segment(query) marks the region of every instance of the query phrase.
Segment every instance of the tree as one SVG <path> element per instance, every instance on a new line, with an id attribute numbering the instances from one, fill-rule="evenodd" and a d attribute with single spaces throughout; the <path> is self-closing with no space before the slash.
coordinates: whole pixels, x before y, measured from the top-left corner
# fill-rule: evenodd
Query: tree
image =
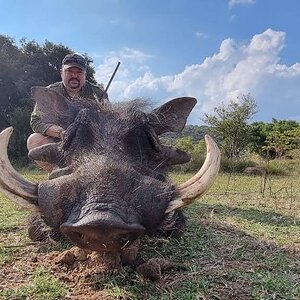
<path id="1" fill-rule="evenodd" d="M 195 171 L 199 169 L 199 168 L 203 163 L 205 159 L 206 153 L 206 144 L 204 140 L 202 139 L 197 142 L 197 143 L 192 140 L 194 139 L 190 136 L 185 136 L 187 137 L 179 138 L 176 141 L 175 147 L 180 149 L 184 151 L 185 151 L 191 155 L 191 159 L 189 163 L 188 163 L 183 166 L 177 167 L 178 168 L 182 171 Z"/>
<path id="2" fill-rule="evenodd" d="M 221 143 L 221 147 L 223 152 L 227 158 L 239 158 L 245 151 L 249 143 L 250 139 L 248 120 L 257 112 L 257 106 L 253 98 L 249 95 L 244 95 L 237 98 L 237 101 L 231 100 L 228 106 L 222 105 L 214 108 L 214 115 L 205 114 L 204 122 L 210 126 L 212 132 Z"/>
<path id="3" fill-rule="evenodd" d="M 194 148 L 194 144 L 191 137 L 184 137 L 176 140 L 176 144 L 175 146 L 180 149 L 189 153 L 191 153 L 192 152 Z"/>
<path id="4" fill-rule="evenodd" d="M 160 140 L 161 140 L 163 144 L 170 145 L 174 146 L 177 142 L 177 140 L 183 138 L 187 137 L 191 138 L 191 142 L 196 143 L 204 138 L 204 136 L 207 132 L 208 129 L 207 126 L 190 125 L 186 125 L 182 131 L 180 132 L 171 132 L 165 133 L 160 136 Z"/>
<path id="5" fill-rule="evenodd" d="M 0 129 L 5 127 L 9 125 L 7 118 L 14 105 L 16 105 L 19 97 L 19 93 L 16 85 L 16 81 L 19 75 L 18 72 L 18 62 L 22 54 L 20 50 L 14 45 L 14 40 L 8 37 L 0 35 Z"/>
<path id="6" fill-rule="evenodd" d="M 283 156 L 287 151 L 296 149 L 299 144 L 300 130 L 300 126 L 298 122 L 291 120 L 279 120 L 273 119 L 271 123 L 256 122 L 251 125 L 250 130 L 252 137 L 251 150 L 265 157 L 272 158 L 279 158 Z"/>

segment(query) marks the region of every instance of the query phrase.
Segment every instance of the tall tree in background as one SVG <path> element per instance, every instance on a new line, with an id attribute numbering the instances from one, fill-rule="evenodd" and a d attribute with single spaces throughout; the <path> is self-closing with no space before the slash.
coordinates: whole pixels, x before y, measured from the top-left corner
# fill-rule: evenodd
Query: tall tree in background
<path id="1" fill-rule="evenodd" d="M 26 139 L 30 135 L 31 131 L 29 124 L 31 112 L 34 104 L 30 95 L 31 86 L 46 86 L 57 81 L 61 81 L 60 74 L 61 62 L 66 54 L 73 52 L 70 48 L 61 44 L 57 44 L 47 41 L 41 45 L 33 41 L 21 40 L 18 47 L 12 38 L 0 34 L 0 131 L 8 126 L 13 126 L 15 131 L 10 144 L 10 154 L 13 159 L 20 161 L 27 161 Z M 95 72 L 91 66 L 92 60 L 85 54 L 88 63 L 87 78 L 91 82 L 96 83 L 94 76 Z"/>
<path id="2" fill-rule="evenodd" d="M 21 53 L 19 49 L 15 46 L 13 41 L 10 37 L 0 35 L 0 129 L 9 125 L 7 118 L 12 109 L 17 103 L 19 98 L 19 94 L 18 89 L 16 83 L 18 76 L 18 62 L 20 59 Z"/>
<path id="3" fill-rule="evenodd" d="M 271 123 L 255 122 L 251 125 L 250 130 L 252 137 L 251 146 L 251 150 L 256 153 L 264 157 L 269 158 L 280 158 L 290 150 L 293 150 L 299 148 L 300 132 L 300 126 L 298 122 L 291 120 L 281 120 L 273 119 Z"/>
<path id="4" fill-rule="evenodd" d="M 226 155 L 227 158 L 239 158 L 245 151 L 249 143 L 250 139 L 249 125 L 248 122 L 251 117 L 257 112 L 257 105 L 253 98 L 249 95 L 244 95 L 236 99 L 239 101 L 230 101 L 229 105 L 225 106 L 224 104 L 214 108 L 214 114 L 205 114 L 204 122 L 210 126 L 212 132 L 221 143 L 222 152 Z"/>

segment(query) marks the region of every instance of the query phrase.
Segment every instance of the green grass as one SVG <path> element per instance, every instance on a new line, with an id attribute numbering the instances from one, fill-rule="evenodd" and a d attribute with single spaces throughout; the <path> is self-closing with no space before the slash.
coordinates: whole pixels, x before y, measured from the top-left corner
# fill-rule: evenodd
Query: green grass
<path id="1" fill-rule="evenodd" d="M 156 257 L 164 258 L 175 263 L 178 267 L 166 273 L 159 282 L 150 282 L 142 278 L 130 268 L 124 268 L 115 276 L 101 275 L 94 277 L 92 281 L 87 283 L 95 293 L 100 292 L 105 294 L 107 299 L 143 299 L 158 300 L 218 299 L 227 300 L 238 299 L 245 300 L 249 299 L 260 300 L 275 299 L 296 300 L 300 299 L 300 177 L 273 177 L 267 180 L 265 188 L 262 193 L 262 181 L 260 177 L 220 175 L 211 189 L 202 199 L 189 206 L 185 211 L 187 218 L 187 228 L 182 238 L 174 239 L 144 237 L 140 253 L 144 259 Z M 12 264 L 14 258 L 27 244 L 28 240 L 25 234 L 25 221 L 28 214 L 17 207 L 0 194 L 0 234 L 0 268 Z M 70 287 L 56 279 L 48 269 L 41 270 L 38 265 L 29 278 L 28 283 L 0 292 L 2 299 L 63 299 Z M 171 178 L 179 184 L 192 175 L 172 173 Z M 25 175 L 37 181 L 45 176 L 30 172 Z"/>
<path id="2" fill-rule="evenodd" d="M 19 236 L 25 238 L 24 227 L 25 219 L 26 221 L 27 212 L 26 212 L 13 203 L 9 201 L 0 194 L 0 266 L 11 259 L 13 253 L 19 250 L 20 245 L 18 244 Z M 18 234 L 18 238 L 15 234 L 12 233 Z"/>
<path id="3" fill-rule="evenodd" d="M 215 184 L 203 201 L 199 203 L 206 216 L 209 214 L 210 218 L 218 220 L 234 226 L 247 233 L 265 241 L 274 242 L 280 245 L 292 245 L 300 243 L 300 178 L 292 178 L 284 177 L 271 179 L 268 183 L 268 190 L 263 194 L 260 192 L 261 188 L 261 180 L 259 177 L 237 176 L 228 183 L 228 175 L 223 175 L 218 178 Z"/>
<path id="4" fill-rule="evenodd" d="M 7 299 L 27 299 L 46 300 L 44 299 L 50 300 L 61 299 L 61 297 L 65 296 L 67 291 L 57 279 L 53 276 L 48 274 L 45 270 L 39 268 L 30 276 L 31 282 L 28 284 L 15 289 L 10 289 L 0 292 L 0 297 Z"/>

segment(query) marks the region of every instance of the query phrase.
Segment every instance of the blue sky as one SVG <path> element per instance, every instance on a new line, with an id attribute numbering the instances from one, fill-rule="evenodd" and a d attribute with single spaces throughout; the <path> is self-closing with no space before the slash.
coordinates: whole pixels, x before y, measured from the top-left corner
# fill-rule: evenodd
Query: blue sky
<path id="1" fill-rule="evenodd" d="M 42 44 L 46 40 L 68 46 L 75 51 L 88 54 L 94 61 L 97 80 L 106 84 L 118 61 L 122 63 L 109 91 L 111 101 L 120 101 L 140 97 L 148 99 L 156 106 L 170 99 L 180 96 L 193 96 L 197 98 L 198 102 L 188 122 L 192 124 L 200 124 L 204 113 L 211 113 L 214 107 L 232 100 L 237 100 L 239 95 L 249 94 L 257 101 L 259 111 L 253 119 L 271 123 L 272 118 L 300 120 L 300 42 L 299 38 L 300 18 L 300 1 L 296 0 L 106 0 L 91 1 L 63 0 L 41 1 L 0 0 L 0 33 L 12 37 L 17 43 L 22 37 Z"/>

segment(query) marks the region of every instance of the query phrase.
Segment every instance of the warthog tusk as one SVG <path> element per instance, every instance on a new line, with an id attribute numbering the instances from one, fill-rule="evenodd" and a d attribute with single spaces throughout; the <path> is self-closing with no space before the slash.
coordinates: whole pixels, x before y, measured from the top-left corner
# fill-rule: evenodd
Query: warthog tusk
<path id="1" fill-rule="evenodd" d="M 37 184 L 32 183 L 28 181 L 13 168 L 8 158 L 7 149 L 10 137 L 13 131 L 13 127 L 9 127 L 4 130 L 0 133 L 0 188 L 3 192 L 6 195 L 13 201 L 22 206 L 36 210 L 37 210 L 37 206 L 35 204 L 37 201 Z"/>
<path id="2" fill-rule="evenodd" d="M 175 210 L 183 207 L 193 202 L 193 200 L 202 195 L 208 190 L 213 183 L 219 171 L 220 165 L 220 151 L 217 145 L 212 138 L 208 135 L 206 135 L 205 138 L 207 149 L 207 153 L 205 161 L 201 168 L 194 176 L 178 187 L 179 197 L 171 201 L 166 211 L 168 213 Z"/>

